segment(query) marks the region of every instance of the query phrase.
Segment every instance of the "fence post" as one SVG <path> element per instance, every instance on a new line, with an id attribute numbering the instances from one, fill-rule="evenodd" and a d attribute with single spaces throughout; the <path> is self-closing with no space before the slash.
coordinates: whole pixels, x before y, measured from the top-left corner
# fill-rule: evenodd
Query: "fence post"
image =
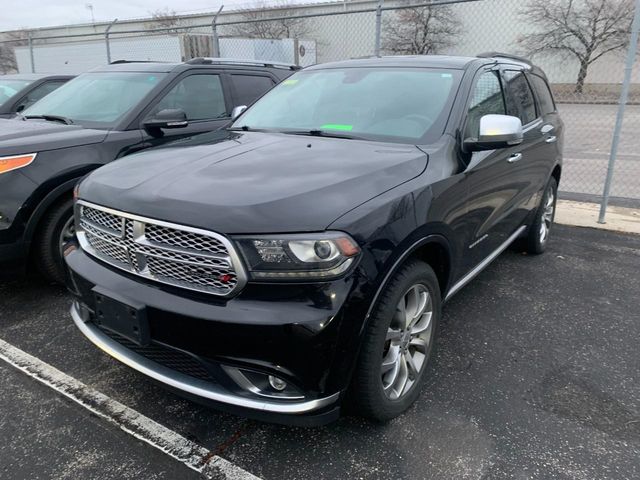
<path id="1" fill-rule="evenodd" d="M 35 69 L 34 54 L 32 36 L 32 32 L 28 32 L 28 44 L 30 57 L 30 61 L 31 73 L 35 73 Z"/>
<path id="2" fill-rule="evenodd" d="M 214 16 L 212 23 L 212 29 L 213 39 L 212 52 L 214 58 L 220 58 L 220 50 L 219 39 L 217 29 L 217 23 L 218 17 L 225 5 L 221 5 L 219 9 Z"/>
<path id="3" fill-rule="evenodd" d="M 379 0 L 376 10 L 375 38 L 375 42 L 374 53 L 375 56 L 380 56 L 381 34 L 382 9 L 384 0 Z"/>
<path id="4" fill-rule="evenodd" d="M 116 17 L 109 25 L 108 25 L 105 31 L 105 40 L 106 50 L 107 60 L 107 64 L 111 64 L 111 55 L 110 44 L 109 35 L 111 28 L 115 25 L 118 20 Z"/>
<path id="5" fill-rule="evenodd" d="M 630 43 L 627 56 L 624 80 L 621 93 L 615 128 L 613 136 L 612 145 L 605 183 L 602 202 L 598 219 L 598 223 L 603 224 L 605 223 L 606 210 L 608 205 L 615 164 L 619 145 L 622 126 L 630 87 L 632 72 L 637 51 L 640 28 L 640 0 L 636 0 L 635 14 L 633 22 Z"/>

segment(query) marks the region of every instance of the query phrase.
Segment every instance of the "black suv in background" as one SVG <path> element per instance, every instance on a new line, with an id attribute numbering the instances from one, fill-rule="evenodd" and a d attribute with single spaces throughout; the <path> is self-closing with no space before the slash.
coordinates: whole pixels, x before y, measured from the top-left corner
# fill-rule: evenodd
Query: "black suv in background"
<path id="1" fill-rule="evenodd" d="M 383 420 L 399 415 L 414 402 L 425 379 L 441 316 L 441 306 L 515 240 L 531 254 L 544 252 L 552 225 L 562 165 L 563 126 L 543 72 L 522 59 L 493 55 L 480 57 L 389 57 L 355 60 L 310 67 L 290 77 L 248 109 L 229 128 L 194 138 L 178 146 L 145 152 L 96 170 L 78 185 L 76 208 L 77 244 L 69 244 L 64 251 L 70 271 L 69 288 L 75 296 L 71 314 L 77 326 L 92 342 L 124 363 L 181 392 L 246 414 L 294 423 L 316 423 L 334 420 L 344 399 L 352 402 L 360 414 Z"/>
<path id="2" fill-rule="evenodd" d="M 30 257 L 45 275 L 56 281 L 62 281 L 64 271 L 60 249 L 61 243 L 73 235 L 72 208 L 72 188 L 81 177 L 97 167 L 128 154 L 166 143 L 180 138 L 214 130 L 230 122 L 233 107 L 248 105 L 299 68 L 291 65 L 230 60 L 197 58 L 181 64 L 118 62 L 81 75 L 22 112 L 20 119 L 0 120 L 0 270 L 9 271 L 11 266 L 23 267 Z"/>
<path id="3" fill-rule="evenodd" d="M 0 76 L 0 118 L 11 118 L 61 86 L 74 77 L 69 75 L 31 74 L 10 74 Z"/>

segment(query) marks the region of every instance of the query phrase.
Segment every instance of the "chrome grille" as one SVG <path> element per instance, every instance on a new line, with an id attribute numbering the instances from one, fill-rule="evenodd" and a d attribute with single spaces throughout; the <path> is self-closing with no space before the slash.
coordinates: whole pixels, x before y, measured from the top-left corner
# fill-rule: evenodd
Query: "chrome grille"
<path id="1" fill-rule="evenodd" d="M 163 283 L 222 296 L 229 296 L 244 285 L 246 281 L 243 268 L 231 243 L 224 237 L 213 232 L 168 223 L 124 213 L 79 201 L 78 206 L 78 238 L 85 251 L 110 264 L 141 276 Z"/>

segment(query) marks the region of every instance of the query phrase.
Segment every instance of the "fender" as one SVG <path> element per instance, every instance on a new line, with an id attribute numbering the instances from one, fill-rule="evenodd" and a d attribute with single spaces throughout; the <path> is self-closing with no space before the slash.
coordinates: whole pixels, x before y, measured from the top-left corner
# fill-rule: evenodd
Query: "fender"
<path id="1" fill-rule="evenodd" d="M 436 243 L 445 248 L 449 255 L 450 263 L 449 267 L 451 270 L 451 247 L 449 241 L 442 234 L 432 233 L 415 241 L 397 257 L 386 273 L 373 296 L 364 319 L 361 332 L 365 330 L 372 312 L 382 292 L 393 275 L 407 258 L 421 247 L 430 243 Z M 442 292 L 443 300 L 446 292 Z M 451 275 L 448 283 L 451 284 Z M 448 291 L 449 285 L 446 286 Z"/>
<path id="2" fill-rule="evenodd" d="M 86 166 L 84 168 L 70 172 L 66 176 L 72 175 L 72 178 L 64 181 L 46 194 L 42 200 L 38 204 L 28 219 L 24 235 L 25 251 L 28 253 L 34 234 L 41 219 L 48 208 L 65 194 L 71 192 L 76 183 L 85 175 L 96 168 L 95 166 Z"/>

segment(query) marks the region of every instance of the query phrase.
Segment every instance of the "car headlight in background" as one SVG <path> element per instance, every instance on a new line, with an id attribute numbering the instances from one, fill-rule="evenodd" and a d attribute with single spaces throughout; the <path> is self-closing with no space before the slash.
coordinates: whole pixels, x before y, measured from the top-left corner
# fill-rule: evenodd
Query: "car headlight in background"
<path id="1" fill-rule="evenodd" d="M 358 245 L 350 236 L 342 232 L 323 232 L 318 233 L 287 235 L 277 235 L 242 237 L 234 238 L 240 247 L 247 264 L 252 280 L 321 280 L 334 278 L 346 272 L 360 252 Z"/>
<path id="2" fill-rule="evenodd" d="M 0 157 L 0 174 L 4 173 L 24 167 L 28 165 L 33 162 L 37 155 L 37 153 L 29 154 L 10 156 Z"/>

